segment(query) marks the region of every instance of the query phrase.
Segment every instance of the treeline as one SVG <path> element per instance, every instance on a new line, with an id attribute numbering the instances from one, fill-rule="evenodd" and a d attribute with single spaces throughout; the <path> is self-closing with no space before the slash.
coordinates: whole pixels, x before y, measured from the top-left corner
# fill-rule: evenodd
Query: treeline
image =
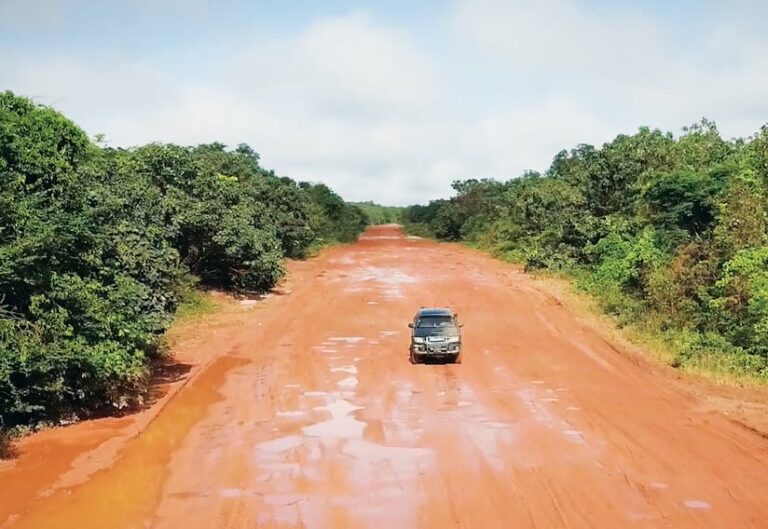
<path id="1" fill-rule="evenodd" d="M 370 201 L 365 202 L 354 202 L 352 204 L 360 208 L 366 215 L 370 224 L 374 225 L 391 224 L 399 224 L 402 220 L 401 216 L 404 208 L 395 206 L 384 206 Z"/>
<path id="2" fill-rule="evenodd" d="M 197 284 L 248 291 L 262 291 L 271 287 L 282 277 L 284 257 L 301 258 L 312 248 L 332 241 L 353 241 L 368 222 L 364 211 L 347 203 L 325 185 L 300 184 L 260 167 L 258 155 L 244 143 L 231 151 L 219 143 L 187 147 L 156 143 L 132 149 L 113 149 L 94 144 L 78 126 L 54 110 L 7 92 L 0 94 L 0 428 L 73 418 L 109 408 L 127 406 L 144 392 L 151 360 L 158 355 L 158 339 L 167 327 L 184 292 Z"/>
<path id="3" fill-rule="evenodd" d="M 625 325 L 636 325 L 662 339 L 673 356 L 674 366 L 766 378 L 768 372 L 768 126 L 749 139 L 723 140 L 713 122 L 704 121 L 688 129 L 677 139 L 670 134 L 644 128 L 632 136 L 621 135 L 598 149 L 586 144 L 558 154 L 545 174 L 531 172 L 508 181 L 472 180 L 454 182 L 455 197 L 405 209 L 403 219 L 411 231 L 431 234 L 441 239 L 467 241 L 533 269 L 555 270 L 576 279 L 578 285 L 596 295 L 604 309 Z"/>

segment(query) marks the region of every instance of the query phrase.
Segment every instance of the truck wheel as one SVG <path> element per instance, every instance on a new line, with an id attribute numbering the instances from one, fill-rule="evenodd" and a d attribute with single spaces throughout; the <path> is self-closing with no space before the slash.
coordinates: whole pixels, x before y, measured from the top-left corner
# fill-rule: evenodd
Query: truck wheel
<path id="1" fill-rule="evenodd" d="M 462 353 L 458 353 L 454 359 L 454 363 L 457 364 L 461 364 L 462 362 Z"/>
<path id="2" fill-rule="evenodd" d="M 409 351 L 409 360 L 411 364 L 417 364 L 418 362 L 417 358 L 415 356 L 412 351 Z"/>

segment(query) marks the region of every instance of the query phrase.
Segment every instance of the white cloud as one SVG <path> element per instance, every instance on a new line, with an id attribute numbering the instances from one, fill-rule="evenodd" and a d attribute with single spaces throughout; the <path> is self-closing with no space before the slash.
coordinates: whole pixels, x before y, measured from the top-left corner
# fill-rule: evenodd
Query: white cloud
<path id="1" fill-rule="evenodd" d="M 660 19 L 633 8 L 591 9 L 573 0 L 544 0 L 537 2 L 518 0 L 458 0 L 451 21 L 457 34 L 478 51 L 496 57 L 498 67 L 513 68 L 521 77 L 530 76 L 547 84 L 552 92 L 567 94 L 619 129 L 625 130 L 644 125 L 675 129 L 706 116 L 717 121 L 726 135 L 748 135 L 768 120 L 768 102 L 761 87 L 768 85 L 768 35 L 752 23 L 756 9 L 751 0 L 742 0 L 744 9 L 725 14 L 715 9 L 715 21 L 705 26 L 702 34 L 684 34 Z M 700 17 L 708 7 L 702 2 Z"/>
<path id="2" fill-rule="evenodd" d="M 449 195 L 451 180 L 475 177 L 511 178 L 528 169 L 545 169 L 557 151 L 583 143 L 601 144 L 620 132 L 632 132 L 639 125 L 659 126 L 675 130 L 706 115 L 718 121 L 727 135 L 746 135 L 768 119 L 768 102 L 761 93 L 768 84 L 768 39 L 738 19 L 721 20 L 697 40 L 696 48 L 686 48 L 656 18 L 621 10 L 591 12 L 569 0 L 546 0 L 542 3 L 490 0 L 457 1 L 446 37 L 453 45 L 439 50 L 423 48 L 404 28 L 382 25 L 365 12 L 318 19 L 298 32 L 281 36 L 231 35 L 230 51 L 222 57 L 208 57 L 184 71 L 160 57 L 123 58 L 0 49 L 0 85 L 57 107 L 92 134 L 105 133 L 115 145 L 135 145 L 151 141 L 248 143 L 261 153 L 264 165 L 299 180 L 324 181 L 349 199 L 404 204 Z"/>
<path id="3" fill-rule="evenodd" d="M 657 58 L 663 54 L 665 46 L 664 37 L 655 23 L 637 12 L 619 14 L 591 12 L 571 0 L 541 0 L 534 2 L 519 0 L 458 0 L 452 18 L 457 30 L 477 45 L 502 56 L 517 67 L 546 75 L 581 74 L 605 76 L 624 75 L 639 75 L 643 70 L 658 67 Z"/>

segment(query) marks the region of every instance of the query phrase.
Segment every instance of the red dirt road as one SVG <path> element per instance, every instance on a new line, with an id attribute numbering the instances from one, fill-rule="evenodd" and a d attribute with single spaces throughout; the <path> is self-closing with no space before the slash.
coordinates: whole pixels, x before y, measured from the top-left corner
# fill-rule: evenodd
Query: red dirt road
<path id="1" fill-rule="evenodd" d="M 160 411 L 44 432 L 21 443 L 19 457 L 0 470 L 0 527 L 29 528 L 457 528 L 583 528 L 766 529 L 768 523 L 768 441 L 722 416 L 704 409 L 697 397 L 618 353 L 521 273 L 467 248 L 405 238 L 395 227 L 372 228 L 357 244 L 335 248 L 310 261 L 292 265 L 289 293 L 271 299 L 229 327 L 203 332 L 188 354 L 210 360 Z M 409 365 L 407 321 L 422 304 L 454 306 L 465 324 L 463 365 Z"/>

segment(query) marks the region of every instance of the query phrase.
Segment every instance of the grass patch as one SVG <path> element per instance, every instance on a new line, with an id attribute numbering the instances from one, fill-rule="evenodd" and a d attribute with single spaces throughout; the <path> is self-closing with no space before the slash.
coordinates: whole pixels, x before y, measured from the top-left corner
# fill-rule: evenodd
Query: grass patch
<path id="1" fill-rule="evenodd" d="M 316 257 L 324 250 L 347 244 L 342 242 L 336 241 L 330 241 L 316 240 L 309 245 L 303 257 L 299 258 L 302 260 L 311 259 Z"/>
<path id="2" fill-rule="evenodd" d="M 20 435 L 21 429 L 5 429 L 0 427 L 0 460 L 10 459 L 16 457 L 17 452 L 12 442 Z"/>
<path id="3" fill-rule="evenodd" d="M 181 322 L 214 313 L 218 309 L 218 305 L 210 296 L 206 291 L 194 288 L 190 288 L 182 292 L 181 301 L 178 307 L 174 318 L 174 322 Z"/>
<path id="4" fill-rule="evenodd" d="M 408 235 L 431 239 L 435 239 L 435 233 L 428 224 L 424 223 L 406 223 L 402 225 L 404 230 L 407 235 Z"/>

